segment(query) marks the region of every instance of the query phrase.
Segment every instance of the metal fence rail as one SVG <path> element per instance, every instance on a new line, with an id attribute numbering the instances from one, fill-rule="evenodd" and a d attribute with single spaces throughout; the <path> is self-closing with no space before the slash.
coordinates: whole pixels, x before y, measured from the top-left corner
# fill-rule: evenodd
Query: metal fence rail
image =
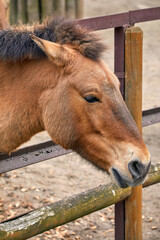
<path id="1" fill-rule="evenodd" d="M 158 108 L 149 109 L 142 112 L 142 126 L 144 127 L 155 124 L 156 123 L 160 122 L 160 107 L 156 107 Z"/>
<path id="2" fill-rule="evenodd" d="M 91 18 L 88 19 L 76 20 L 82 27 L 86 27 L 89 29 L 94 31 L 120 27 L 126 25 L 133 25 L 136 23 L 144 22 L 149 21 L 156 20 L 160 19 L 160 7 L 155 7 L 157 8 L 152 8 L 146 9 L 136 10 L 118 14 L 104 16 Z"/>

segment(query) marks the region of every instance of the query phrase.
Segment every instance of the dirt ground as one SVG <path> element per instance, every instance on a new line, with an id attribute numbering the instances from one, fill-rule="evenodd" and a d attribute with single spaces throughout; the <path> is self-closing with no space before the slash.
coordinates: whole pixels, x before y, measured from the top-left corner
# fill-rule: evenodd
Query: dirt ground
<path id="1" fill-rule="evenodd" d="M 53 159 L 5 174 L 0 177 L 0 184 L 1 188 L 0 199 L 0 221 L 42 206 L 72 195 L 79 193 L 86 190 L 109 182 L 110 178 L 100 171 L 90 165 L 83 160 L 76 154 L 72 153 L 65 156 Z M 110 240 L 114 240 L 114 206 L 102 210 L 55 229 L 31 238 L 33 240 L 57 239 L 82 240 L 92 239 L 97 240 L 101 240 L 105 239 Z M 144 55 L 143 94 L 143 109 L 147 109 L 153 107 L 160 106 L 160 82 L 158 72 L 160 64 L 160 21 L 137 24 L 144 30 Z M 159 190 L 160 184 L 143 189 L 143 238 L 146 240 L 160 240 L 160 192 Z M 84 17 L 92 17 L 100 15 L 112 14 L 129 10 L 160 6 L 160 0 L 129 1 L 121 0 L 117 1 L 103 0 L 86 0 L 84 3 Z M 160 123 L 143 129 L 143 136 L 152 156 L 152 163 L 160 162 Z M 113 69 L 113 30 L 99 31 L 99 33 L 107 44 L 109 48 L 104 57 L 109 66 Z M 34 144 L 48 139 L 48 135 L 44 132 L 33 137 L 29 144 Z"/>

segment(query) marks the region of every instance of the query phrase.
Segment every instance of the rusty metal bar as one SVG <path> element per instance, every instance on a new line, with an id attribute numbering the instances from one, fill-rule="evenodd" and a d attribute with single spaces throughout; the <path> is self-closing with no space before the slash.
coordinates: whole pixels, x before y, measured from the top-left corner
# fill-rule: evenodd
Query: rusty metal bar
<path id="1" fill-rule="evenodd" d="M 143 111 L 142 114 L 142 126 L 145 127 L 153 124 L 160 123 L 160 107 L 156 107 L 158 108 L 155 108 Z"/>
<path id="2" fill-rule="evenodd" d="M 24 148 L 12 153 L 11 154 L 10 156 L 3 154 L 0 155 L 0 174 L 3 173 L 13 170 L 17 169 L 33 164 L 46 160 L 67 154 L 73 151 L 69 150 L 66 150 L 57 145 L 55 145 L 52 141 L 48 141 L 48 142 L 43 143 Z"/>
<path id="3" fill-rule="evenodd" d="M 80 20 L 76 20 L 75 22 L 81 25 L 81 26 L 94 31 L 120 27 L 124 25 L 132 25 L 135 23 L 144 22 L 149 21 L 156 20 L 160 19 L 160 7 L 155 7 L 157 8 L 152 8 L 146 9 L 136 10 L 118 14 L 104 16 L 92 18 L 84 19 Z"/>
<path id="4" fill-rule="evenodd" d="M 84 27 L 90 30 L 94 31 L 107 29 L 111 28 L 120 27 L 124 25 L 129 23 L 129 14 L 127 11 L 126 13 L 122 13 L 113 15 L 109 15 L 105 16 L 91 18 L 79 20 L 74 21 L 82 26 L 80 27 Z"/>
<path id="5" fill-rule="evenodd" d="M 129 12 L 129 21 L 131 25 L 135 23 L 144 22 L 149 21 L 156 20 L 160 19 L 160 7 L 155 7 L 157 8 L 151 8 L 139 10 L 134 10 Z"/>
<path id="6" fill-rule="evenodd" d="M 114 69 L 115 73 L 119 79 L 121 86 L 120 88 L 123 98 L 125 97 L 125 73 L 124 75 L 125 69 L 125 28 L 123 27 L 119 27 L 114 29 Z M 124 200 L 120 202 L 115 204 L 115 240 L 124 240 L 125 238 L 125 204 Z"/>

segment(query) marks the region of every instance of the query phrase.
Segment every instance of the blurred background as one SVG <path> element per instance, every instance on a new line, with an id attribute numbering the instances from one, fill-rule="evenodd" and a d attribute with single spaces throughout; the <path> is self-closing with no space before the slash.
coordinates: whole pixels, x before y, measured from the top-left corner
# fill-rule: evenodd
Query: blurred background
<path id="1" fill-rule="evenodd" d="M 18 22 L 27 23 L 32 23 L 36 21 L 40 21 L 40 22 L 45 18 L 50 16 L 54 13 L 69 17 L 76 18 L 82 18 L 83 16 L 83 7 L 84 1 L 82 0 L 46 0 L 48 1 L 42 0 L 9 0 L 11 1 L 7 1 L 9 5 L 10 11 L 9 15 L 10 23 L 13 24 L 17 24 Z"/>

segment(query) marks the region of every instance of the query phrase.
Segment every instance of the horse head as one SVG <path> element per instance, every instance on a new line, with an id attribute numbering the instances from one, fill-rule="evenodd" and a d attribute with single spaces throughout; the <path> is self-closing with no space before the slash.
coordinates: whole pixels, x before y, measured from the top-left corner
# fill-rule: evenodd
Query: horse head
<path id="1" fill-rule="evenodd" d="M 49 61 L 53 63 L 53 76 L 57 75 L 56 85 L 53 87 L 44 91 L 40 98 L 40 102 L 44 127 L 48 132 L 55 143 L 59 144 L 66 149 L 72 149 L 99 168 L 108 172 L 118 185 L 124 188 L 130 186 L 132 187 L 143 183 L 150 166 L 150 155 L 147 149 L 140 133 L 135 123 L 124 102 L 119 89 L 120 84 L 117 78 L 100 58 L 96 61 L 83 55 L 76 48 L 69 44 L 63 44 L 55 43 L 38 38 L 32 35 L 31 37 L 44 52 L 48 57 Z"/>

